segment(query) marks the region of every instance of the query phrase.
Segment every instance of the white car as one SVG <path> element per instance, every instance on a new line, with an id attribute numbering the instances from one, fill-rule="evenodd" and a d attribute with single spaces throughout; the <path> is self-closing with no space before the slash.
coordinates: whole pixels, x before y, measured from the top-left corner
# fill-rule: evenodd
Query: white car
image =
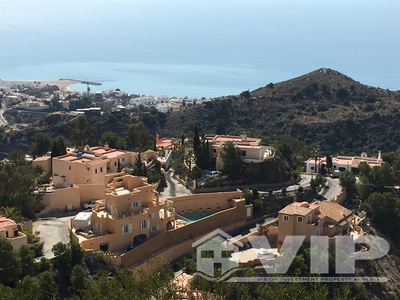
<path id="1" fill-rule="evenodd" d="M 276 257 L 274 253 L 272 251 L 268 250 L 262 250 L 257 253 L 257 258 L 263 258 L 261 259 L 270 258 L 274 258 Z"/>

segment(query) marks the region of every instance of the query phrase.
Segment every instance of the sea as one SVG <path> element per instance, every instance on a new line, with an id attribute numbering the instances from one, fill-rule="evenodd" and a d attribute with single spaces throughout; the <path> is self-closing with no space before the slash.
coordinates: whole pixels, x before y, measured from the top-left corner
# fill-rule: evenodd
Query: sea
<path id="1" fill-rule="evenodd" d="M 0 80 L 54 80 L 65 78 L 101 82 L 102 86 L 91 86 L 92 91 L 116 89 L 141 95 L 155 95 L 199 97 L 215 97 L 236 94 L 293 78 L 323 67 L 334 69 L 364 84 L 391 90 L 400 90 L 400 20 L 398 16 L 400 1 L 342 0 L 329 1 L 305 0 L 300 1 L 284 0 L 117 0 L 113 1 L 97 0 L 78 1 L 22 0 L 17 1 L 3 0 L 0 4 Z M 86 89 L 86 85 L 73 85 L 72 89 L 82 91 Z"/>

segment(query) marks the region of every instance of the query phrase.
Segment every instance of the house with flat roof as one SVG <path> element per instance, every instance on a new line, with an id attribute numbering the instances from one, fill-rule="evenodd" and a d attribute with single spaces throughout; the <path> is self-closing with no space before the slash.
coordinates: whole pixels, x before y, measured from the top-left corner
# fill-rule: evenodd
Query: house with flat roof
<path id="1" fill-rule="evenodd" d="M 73 234 L 73 239 L 78 240 L 84 249 L 100 250 L 114 252 L 125 252 L 131 248 L 139 245 L 152 237 L 156 236 L 170 229 L 174 228 L 175 215 L 170 201 L 163 200 L 159 200 L 158 193 L 153 189 L 153 185 L 148 183 L 146 178 L 119 173 L 106 175 L 105 198 L 97 200 L 95 208 L 90 213 L 90 217 L 87 213 L 83 218 L 88 221 L 87 226 L 90 230 L 86 232 L 82 231 L 82 220 L 82 216 L 78 216 L 72 219 L 70 229 Z"/>
<path id="2" fill-rule="evenodd" d="M 275 153 L 275 149 L 273 147 L 261 145 L 261 138 L 251 138 L 246 136 L 246 134 L 244 134 L 240 136 L 220 135 L 206 135 L 205 138 L 212 146 L 213 150 L 213 156 L 216 160 L 216 169 L 218 170 L 223 168 L 223 161 L 221 155 L 224 145 L 228 142 L 232 142 L 235 146 L 241 150 L 242 158 L 245 163 L 259 163 L 269 158 L 273 157 Z"/>
<path id="3" fill-rule="evenodd" d="M 75 153 L 70 153 L 60 156 L 52 158 L 53 181 L 53 185 L 57 188 L 72 186 L 74 184 L 104 184 L 104 177 L 107 172 L 107 160 L 101 159 L 90 153 L 79 152 Z"/>
<path id="4" fill-rule="evenodd" d="M 22 232 L 20 227 L 18 227 L 17 223 L 11 219 L 4 217 L 0 216 L 0 238 L 4 238 L 11 242 L 12 247 L 13 245 L 14 250 L 18 250 L 22 245 L 27 245 L 27 236 Z"/>
<path id="5" fill-rule="evenodd" d="M 293 202 L 278 212 L 278 242 L 282 243 L 287 236 L 306 236 L 305 241 L 309 242 L 311 236 L 318 236 L 322 235 L 327 236 L 333 240 L 336 235 L 348 235 L 355 226 L 355 217 L 352 211 L 332 201 L 324 201 L 320 202 L 309 203 L 305 202 Z"/>
<path id="6" fill-rule="evenodd" d="M 125 167 L 132 167 L 140 153 L 114 149 L 105 144 L 104 146 L 91 147 L 87 146 L 81 151 L 74 149 L 69 150 L 67 154 L 52 158 L 48 157 L 44 158 L 37 158 L 32 164 L 40 166 L 47 172 L 51 164 L 52 176 L 52 182 L 44 190 L 42 204 L 46 206 L 39 214 L 44 214 L 54 210 L 71 210 L 79 207 L 86 202 L 101 198 L 104 193 L 105 175 L 119 172 Z M 148 150 L 140 154 L 142 162 L 147 163 L 158 158 L 156 151 Z M 37 192 L 43 193 L 38 190 Z"/>
<path id="7" fill-rule="evenodd" d="M 335 170 L 343 171 L 347 170 L 356 173 L 358 172 L 358 167 L 361 162 L 366 162 L 370 167 L 379 166 L 382 164 L 381 152 L 379 150 L 378 157 L 368 157 L 366 153 L 363 153 L 359 156 L 342 156 L 332 157 L 332 169 Z M 306 166 L 306 173 L 318 173 L 320 169 L 322 164 L 326 164 L 326 157 L 318 157 L 316 158 L 310 158 L 305 162 Z"/>

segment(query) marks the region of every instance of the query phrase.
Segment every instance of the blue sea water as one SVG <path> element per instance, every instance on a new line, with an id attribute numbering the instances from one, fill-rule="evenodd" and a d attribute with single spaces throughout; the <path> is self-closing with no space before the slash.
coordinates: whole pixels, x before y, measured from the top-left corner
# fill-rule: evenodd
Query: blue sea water
<path id="1" fill-rule="evenodd" d="M 69 1 L 29 0 L 11 1 L 0 1 L 0 78 L 6 80 L 49 80 L 68 78 L 104 82 L 92 90 L 120 89 L 127 92 L 150 95 L 161 94 L 172 96 L 211 97 L 235 94 L 295 77 L 322 67 L 335 69 L 365 84 L 396 90 L 400 90 L 400 19 L 397 15 L 400 10 L 400 1 L 343 0 L 329 1 L 304 0 L 300 1 L 280 0 L 190 0 L 153 0 L 109 1 L 101 0 Z M 74 86 L 78 90 L 85 90 L 85 85 Z"/>

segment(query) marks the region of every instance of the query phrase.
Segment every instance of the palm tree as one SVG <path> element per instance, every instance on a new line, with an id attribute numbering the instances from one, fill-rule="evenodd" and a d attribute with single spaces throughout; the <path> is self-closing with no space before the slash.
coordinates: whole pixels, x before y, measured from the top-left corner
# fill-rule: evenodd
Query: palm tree
<path id="1" fill-rule="evenodd" d="M 0 210 L 0 215 L 13 220 L 17 223 L 20 223 L 24 221 L 24 219 L 21 213 L 17 208 L 13 207 L 1 207 Z"/>

